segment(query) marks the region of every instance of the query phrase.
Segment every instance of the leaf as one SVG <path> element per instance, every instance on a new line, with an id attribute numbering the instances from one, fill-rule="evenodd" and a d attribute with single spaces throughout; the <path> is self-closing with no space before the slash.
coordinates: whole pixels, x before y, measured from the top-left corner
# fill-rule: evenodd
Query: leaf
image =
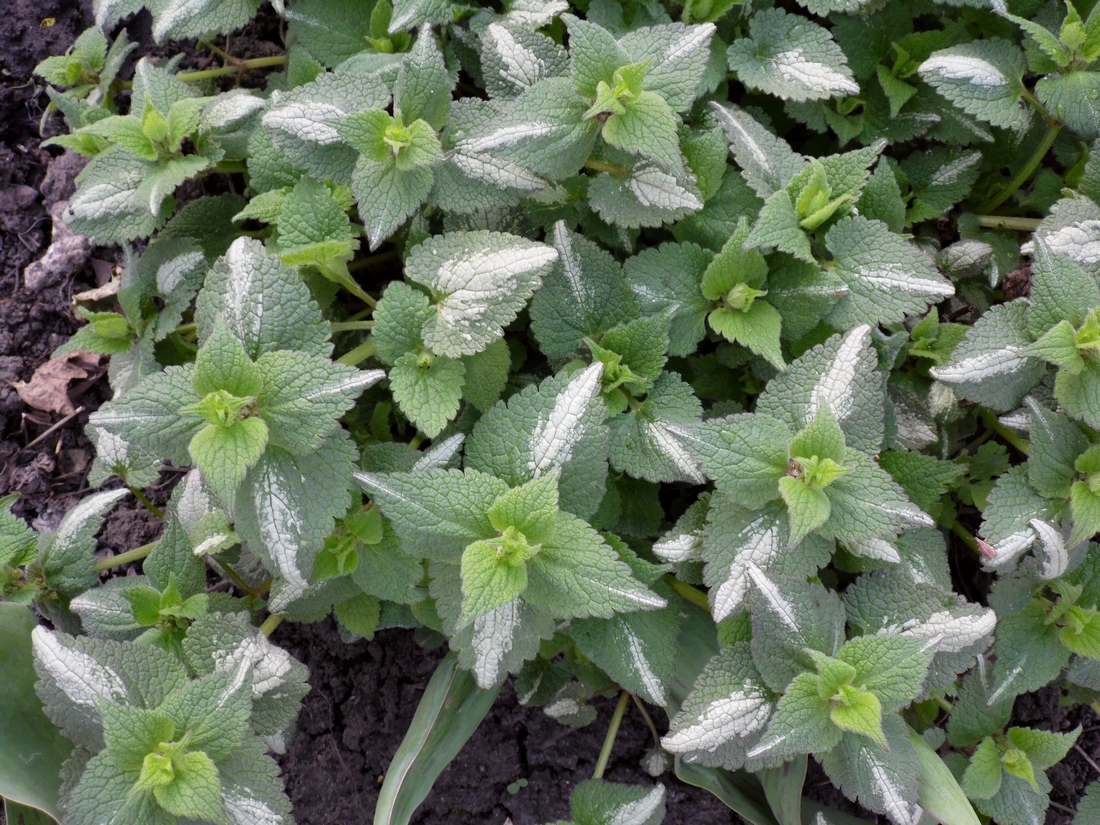
<path id="1" fill-rule="evenodd" d="M 73 382 L 88 378 L 96 372 L 101 359 L 85 351 L 66 352 L 56 354 L 45 363 L 38 366 L 29 382 L 17 381 L 12 384 L 22 402 L 35 409 L 67 415 L 75 413 L 75 408 L 69 396 L 69 385 Z"/>
<path id="2" fill-rule="evenodd" d="M 604 122 L 601 134 L 608 144 L 624 151 L 654 160 L 665 169 L 674 173 L 682 173 L 683 165 L 679 149 L 676 117 L 668 103 L 659 95 L 653 92 L 643 91 L 626 108 L 622 114 L 613 114 Z"/>
<path id="3" fill-rule="evenodd" d="M 237 517 L 236 528 L 251 549 L 264 559 L 275 577 L 269 609 L 277 613 L 305 593 L 309 586 L 307 576 L 328 535 L 332 532 L 333 519 L 345 513 L 351 501 L 348 489 L 352 479 L 355 451 L 345 433 L 339 431 L 320 443 L 313 453 L 295 456 L 278 447 L 270 446 L 249 473 L 239 491 L 235 507 Z"/>
<path id="4" fill-rule="evenodd" d="M 1027 311 L 1024 302 L 1016 301 L 991 307 L 969 330 L 966 337 L 953 351 L 951 359 L 946 365 L 929 369 L 932 377 L 950 386 L 959 397 L 985 405 L 998 412 L 1006 412 L 1016 408 L 1024 397 L 1038 382 L 1045 370 L 1041 362 L 1028 358 L 1025 352 L 1031 341 L 1026 328 Z"/>
<path id="5" fill-rule="evenodd" d="M 595 513 L 606 489 L 608 432 L 605 423 L 606 409 L 600 397 L 602 364 L 597 363 L 572 375 L 560 374 L 544 380 L 541 385 L 528 387 L 504 402 L 499 402 L 478 420 L 467 443 L 466 466 L 502 478 L 513 487 L 561 468 L 561 508 L 586 518 Z"/>
<path id="6" fill-rule="evenodd" d="M 431 238 L 415 248 L 406 260 L 406 277 L 431 289 L 436 295 L 436 315 L 425 324 L 424 341 L 437 353 L 454 357 L 478 352 L 503 334 L 502 327 L 512 321 L 541 283 L 542 276 L 557 259 L 558 253 L 551 247 L 507 234 L 483 231 L 455 233 Z"/>
<path id="7" fill-rule="evenodd" d="M 852 77 L 844 54 L 827 30 L 800 16 L 789 14 L 780 9 L 767 9 L 754 15 L 749 22 L 749 37 L 735 41 L 728 51 L 729 66 L 747 87 L 795 101 L 823 99 L 859 93 L 859 87 Z"/>
<path id="8" fill-rule="evenodd" d="M 33 611 L 27 607 L 11 603 L 0 603 L 0 662 L 6 675 L 5 703 L 4 710 L 7 716 L 0 739 L 0 795 L 9 801 L 44 811 L 59 821 L 61 816 L 58 800 L 63 762 L 69 758 L 72 746 L 42 711 L 42 702 L 35 693 L 34 685 L 36 678 L 31 647 L 31 633 L 37 624 Z"/>
<path id="9" fill-rule="evenodd" d="M 197 300 L 196 316 L 201 342 L 212 329 L 216 318 L 222 316 L 229 332 L 242 342 L 248 355 L 254 360 L 265 353 L 291 349 L 326 357 L 331 353 L 326 327 L 322 322 L 320 308 L 312 299 L 308 289 L 293 270 L 289 269 L 260 242 L 249 238 L 239 238 L 214 265 Z"/>
<path id="10" fill-rule="evenodd" d="M 702 208 L 704 204 L 694 183 L 685 175 L 670 174 L 649 161 L 642 161 L 633 168 L 629 177 L 624 178 L 608 174 L 598 175 L 589 185 L 589 199 L 592 206 L 603 219 L 612 224 L 626 228 L 653 227 L 673 222 Z"/>
<path id="11" fill-rule="evenodd" d="M 829 229 L 825 243 L 835 258 L 836 274 L 848 285 L 848 292 L 828 316 L 831 323 L 843 329 L 874 319 L 878 323 L 898 322 L 907 314 L 923 313 L 929 304 L 936 303 L 954 294 L 954 286 L 937 272 L 930 261 L 915 247 L 890 232 L 885 224 L 860 217 L 844 218 Z"/>
<path id="12" fill-rule="evenodd" d="M 84 498 L 68 511 L 47 544 L 40 543 L 39 559 L 46 582 L 52 588 L 70 597 L 95 586 L 98 581 L 98 574 L 95 568 L 95 536 L 102 525 L 105 514 L 122 498 L 130 492 L 124 488 L 94 494 Z"/>
<path id="13" fill-rule="evenodd" d="M 423 345 L 422 328 L 431 315 L 428 297 L 423 292 L 400 281 L 392 281 L 386 288 L 373 314 L 375 325 L 372 336 L 377 348 L 379 357 L 385 364 L 392 366 L 398 359 Z"/>
<path id="14" fill-rule="evenodd" d="M 574 788 L 571 800 L 572 819 L 579 825 L 597 825 L 601 823 L 618 823 L 622 825 L 660 825 L 665 816 L 665 788 L 661 784 L 649 789 L 641 787 L 612 783 L 597 778 L 580 783 Z"/>
<path id="15" fill-rule="evenodd" d="M 674 373 L 662 372 L 650 387 L 645 400 L 638 409 L 611 418 L 610 462 L 614 469 L 648 481 L 675 481 L 684 480 L 701 484 L 705 477 L 697 461 L 670 430 L 668 425 L 689 426 L 702 418 L 702 408 L 690 387 Z"/>
<path id="16" fill-rule="evenodd" d="M 407 550 L 428 557 L 457 563 L 462 550 L 471 542 L 494 535 L 495 531 L 487 516 L 490 505 L 508 489 L 508 483 L 471 468 L 464 472 L 435 470 L 427 473 L 387 474 L 356 473 L 355 478 L 372 496 L 393 524 Z"/>
<path id="17" fill-rule="evenodd" d="M 1095 99 L 1100 90 L 1100 73 L 1087 71 L 1073 71 L 1067 74 L 1041 78 L 1036 84 L 1035 92 L 1040 101 L 1075 134 L 1086 140 L 1093 140 L 1100 136 L 1100 112 L 1097 108 Z"/>
<path id="18" fill-rule="evenodd" d="M 396 0 L 393 4 L 393 12 L 389 26 L 389 33 L 391 34 L 429 24 L 439 24 L 451 22 L 454 14 L 454 5 L 453 0 Z"/>
<path id="19" fill-rule="evenodd" d="M 711 108 L 730 143 L 730 150 L 743 172 L 746 181 L 756 194 L 765 199 L 787 186 L 791 179 L 806 165 L 807 161 L 793 152 L 787 143 L 769 131 L 744 110 L 724 107 L 714 103 Z"/>
<path id="20" fill-rule="evenodd" d="M 979 820 L 957 780 L 937 753 L 915 731 L 909 729 L 909 738 L 916 752 L 920 767 L 920 773 L 918 781 L 918 800 L 923 810 L 944 825 L 979 825 Z"/>
<path id="21" fill-rule="evenodd" d="M 116 150 L 104 153 L 93 159 L 78 176 L 78 191 L 70 198 L 66 221 L 74 232 L 100 242 L 115 243 L 146 237 L 163 225 L 168 215 L 159 211 L 150 213 L 148 199 L 140 198 L 139 192 L 143 184 L 154 171 L 155 166 L 147 162 L 136 162 L 127 153 Z"/>
<path id="22" fill-rule="evenodd" d="M 1029 110 L 1020 103 L 1023 91 L 1024 55 L 1011 42 L 998 38 L 989 38 L 951 47 L 934 52 L 919 68 L 920 76 L 946 98 L 970 114 L 996 126 L 1023 131 L 1029 123 Z"/>
<path id="23" fill-rule="evenodd" d="M 424 363 L 424 359 L 411 352 L 398 358 L 389 374 L 393 395 L 403 413 L 426 435 L 433 438 L 441 432 L 459 410 L 466 373 L 464 362 L 438 355 Z"/>
<path id="24" fill-rule="evenodd" d="M 490 24 L 482 35 L 481 59 L 486 89 L 492 97 L 514 97 L 544 78 L 564 75 L 568 69 L 568 57 L 565 49 L 544 34 L 526 30 L 522 27 L 498 22 Z"/>

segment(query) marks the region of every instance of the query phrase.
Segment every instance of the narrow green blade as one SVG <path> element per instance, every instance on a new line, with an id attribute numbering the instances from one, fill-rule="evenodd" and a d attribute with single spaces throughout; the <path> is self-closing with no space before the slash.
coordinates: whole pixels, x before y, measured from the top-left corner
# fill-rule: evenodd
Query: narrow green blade
<path id="1" fill-rule="evenodd" d="M 761 771 L 757 774 L 773 813 L 782 825 L 801 825 L 802 792 L 807 769 L 807 756 L 800 755 L 776 768 Z"/>
<path id="2" fill-rule="evenodd" d="M 981 825 L 972 806 L 948 767 L 930 746 L 915 732 L 910 729 L 910 738 L 916 750 L 920 765 L 920 777 L 918 783 L 918 800 L 925 812 L 942 825 Z"/>
<path id="3" fill-rule="evenodd" d="M 36 676 L 33 665 L 31 633 L 37 623 L 34 612 L 27 606 L 0 602 L 0 671 L 4 676 L 4 689 L 0 693 L 0 716 L 4 721 L 0 728 L 0 796 L 28 807 L 40 809 L 59 819 L 58 797 L 61 765 L 71 754 L 71 745 L 45 715 L 39 698 L 34 690 Z"/>
<path id="4" fill-rule="evenodd" d="M 4 804 L 4 811 L 7 825 L 56 825 L 56 821 L 47 814 L 38 809 L 5 799 Z"/>
<path id="5" fill-rule="evenodd" d="M 427 796 L 439 775 L 455 757 L 486 715 L 499 693 L 499 688 L 487 690 L 478 688 L 472 675 L 458 665 L 457 655 L 452 652 L 445 657 L 436 670 L 422 698 L 409 728 L 387 772 L 375 811 L 374 825 L 407 825 L 417 808 Z"/>

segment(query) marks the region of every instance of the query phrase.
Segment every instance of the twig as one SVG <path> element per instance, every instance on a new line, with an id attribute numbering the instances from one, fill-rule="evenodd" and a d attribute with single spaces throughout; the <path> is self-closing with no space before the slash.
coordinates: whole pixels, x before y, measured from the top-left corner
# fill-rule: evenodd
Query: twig
<path id="1" fill-rule="evenodd" d="M 158 542 L 154 541 L 145 545 L 105 559 L 96 562 L 94 568 L 97 572 L 101 572 L 146 558 L 156 546 Z"/>
<path id="2" fill-rule="evenodd" d="M 26 445 L 24 449 L 28 449 L 42 442 L 57 430 L 61 428 L 84 411 L 84 407 L 82 406 L 52 425 L 45 431 Z"/>
<path id="3" fill-rule="evenodd" d="M 1077 751 L 1094 770 L 1100 775 L 1100 765 L 1089 756 L 1078 744 L 1074 744 L 1073 748 Z"/>
<path id="4" fill-rule="evenodd" d="M 635 694 L 631 694 L 632 699 L 642 714 L 647 724 L 654 739 L 655 745 L 660 745 L 660 736 L 657 730 L 655 723 L 644 702 Z"/>

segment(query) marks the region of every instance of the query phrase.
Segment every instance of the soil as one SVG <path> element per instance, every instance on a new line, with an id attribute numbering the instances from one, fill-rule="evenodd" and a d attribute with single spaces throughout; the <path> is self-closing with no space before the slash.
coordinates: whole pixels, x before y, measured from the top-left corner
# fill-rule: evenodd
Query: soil
<path id="1" fill-rule="evenodd" d="M 37 124 L 46 100 L 40 85 L 29 79 L 33 66 L 45 56 L 62 52 L 91 21 L 90 2 L 75 0 L 8 0 L 0 33 L 0 495 L 22 494 L 14 509 L 40 529 L 50 529 L 87 492 L 86 475 L 95 451 L 82 433 L 88 414 L 110 395 L 104 379 L 73 388 L 75 415 L 43 413 L 25 407 L 10 382 L 25 381 L 77 327 L 70 308 L 72 295 L 102 283 L 118 259 L 115 249 L 91 249 L 85 264 L 33 293 L 24 288 L 23 269 L 47 250 L 51 237 L 50 207 L 69 196 L 79 163 L 53 149 L 43 149 Z M 312 689 L 304 703 L 297 733 L 280 762 L 299 825 L 348 825 L 369 821 L 388 762 L 400 742 L 442 651 L 421 649 L 410 631 L 384 630 L 374 640 L 345 644 L 330 621 L 311 626 L 280 626 L 274 638 L 310 667 Z M 422 825 L 476 823 L 531 825 L 567 818 L 569 793 L 576 783 L 591 776 L 614 700 L 599 701 L 600 719 L 580 731 L 563 727 L 537 710 L 520 707 L 511 686 L 506 686 L 488 717 L 443 775 L 413 820 Z M 1072 811 L 1085 786 L 1100 775 L 1100 724 L 1089 708 L 1062 708 L 1055 690 L 1018 699 L 1013 722 L 1064 731 L 1083 724 L 1080 748 L 1048 773 L 1054 787 L 1048 825 L 1069 825 Z M 716 798 L 667 776 L 669 825 L 715 825 L 740 821 Z M 652 739 L 640 714 L 631 708 L 621 728 L 606 776 L 613 781 L 647 784 L 654 782 L 638 765 Z M 114 510 L 101 534 L 100 552 L 107 555 L 145 543 L 157 535 L 159 524 L 140 504 L 131 501 Z M 234 39 L 234 51 L 247 57 L 271 53 L 270 34 L 279 30 L 269 15 Z M 806 792 L 832 805 L 855 812 L 812 764 Z M 165 501 L 176 476 L 168 471 L 150 493 L 156 503 Z M 147 40 L 147 21 L 131 25 L 131 37 Z M 56 118 L 46 130 L 46 137 L 61 128 Z M 191 54 L 187 64 L 201 66 L 204 58 Z"/>

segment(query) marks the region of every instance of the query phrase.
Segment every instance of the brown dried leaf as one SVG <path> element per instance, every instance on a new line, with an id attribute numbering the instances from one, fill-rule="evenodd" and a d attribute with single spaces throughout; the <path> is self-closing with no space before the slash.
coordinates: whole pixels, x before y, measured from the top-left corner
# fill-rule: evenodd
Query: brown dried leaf
<path id="1" fill-rule="evenodd" d="M 75 381 L 89 378 L 99 370 L 100 355 L 80 351 L 73 351 L 52 359 L 38 368 L 29 382 L 13 382 L 12 385 L 22 400 L 29 406 L 39 410 L 68 415 L 76 410 L 69 396 L 69 385 Z"/>

